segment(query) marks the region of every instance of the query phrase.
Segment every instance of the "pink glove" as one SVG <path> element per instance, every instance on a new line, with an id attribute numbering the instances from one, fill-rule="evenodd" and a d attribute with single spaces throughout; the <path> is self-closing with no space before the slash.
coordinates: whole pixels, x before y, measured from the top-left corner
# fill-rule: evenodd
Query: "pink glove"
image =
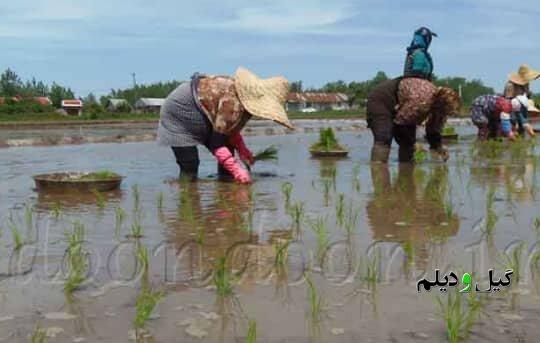
<path id="1" fill-rule="evenodd" d="M 225 147 L 221 147 L 216 149 L 213 153 L 217 160 L 227 171 L 231 173 L 236 181 L 243 184 L 252 183 L 251 178 L 248 172 L 244 169 L 240 165 L 233 156 L 229 149 Z"/>
<path id="2" fill-rule="evenodd" d="M 231 146 L 235 148 L 238 152 L 240 156 L 240 158 L 244 161 L 249 165 L 253 165 L 255 161 L 252 153 L 247 147 L 240 133 L 236 133 L 230 137 L 228 141 Z"/>

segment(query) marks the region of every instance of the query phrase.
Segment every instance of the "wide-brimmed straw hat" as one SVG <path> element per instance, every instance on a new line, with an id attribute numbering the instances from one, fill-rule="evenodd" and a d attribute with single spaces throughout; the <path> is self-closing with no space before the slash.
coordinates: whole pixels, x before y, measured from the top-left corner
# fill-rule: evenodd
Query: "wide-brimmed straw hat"
<path id="1" fill-rule="evenodd" d="M 509 80 L 514 83 L 520 85 L 525 85 L 534 80 L 540 77 L 540 71 L 533 70 L 529 66 L 525 65 L 521 65 L 517 73 L 513 73 L 509 74 Z"/>
<path id="2" fill-rule="evenodd" d="M 528 112 L 531 113 L 540 113 L 540 109 L 539 109 L 535 106 L 535 102 L 533 100 L 529 100 L 528 103 Z"/>
<path id="3" fill-rule="evenodd" d="M 288 118 L 287 113 L 284 107 L 289 91 L 289 84 L 286 78 L 280 76 L 267 79 L 261 79 L 247 69 L 241 67 L 237 69 L 234 77 L 236 90 L 239 98 L 242 104 L 247 111 L 254 116 L 266 119 L 272 120 L 291 129 L 294 129 Z"/>

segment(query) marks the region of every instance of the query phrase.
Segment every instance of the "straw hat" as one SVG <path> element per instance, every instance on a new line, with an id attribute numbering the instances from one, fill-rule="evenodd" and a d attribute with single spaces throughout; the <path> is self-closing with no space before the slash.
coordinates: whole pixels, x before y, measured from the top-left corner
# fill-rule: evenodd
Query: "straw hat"
<path id="1" fill-rule="evenodd" d="M 529 66 L 525 65 L 521 65 L 517 73 L 513 73 L 509 74 L 509 80 L 514 83 L 520 85 L 525 85 L 534 80 L 540 77 L 540 72 L 532 69 Z"/>
<path id="2" fill-rule="evenodd" d="M 242 104 L 249 113 L 257 117 L 272 120 L 293 130 L 293 127 L 289 120 L 284 106 L 289 90 L 289 82 L 282 76 L 265 79 L 261 79 L 247 69 L 241 67 L 237 69 L 234 77 L 236 90 L 239 98 Z"/>
<path id="3" fill-rule="evenodd" d="M 528 103 L 528 112 L 531 113 L 540 113 L 540 110 L 535 106 L 535 102 L 533 100 L 529 100 Z"/>

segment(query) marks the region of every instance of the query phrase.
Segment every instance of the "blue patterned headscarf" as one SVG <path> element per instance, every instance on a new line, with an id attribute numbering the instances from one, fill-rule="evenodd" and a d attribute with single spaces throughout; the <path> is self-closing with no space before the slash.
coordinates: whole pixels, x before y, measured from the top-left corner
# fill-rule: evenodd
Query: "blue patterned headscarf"
<path id="1" fill-rule="evenodd" d="M 417 30 L 414 33 L 413 39 L 409 47 L 408 48 L 409 51 L 420 48 L 428 49 L 431 43 L 432 39 L 433 36 L 437 37 L 437 34 L 433 32 L 429 29 L 425 27 L 422 27 Z"/>

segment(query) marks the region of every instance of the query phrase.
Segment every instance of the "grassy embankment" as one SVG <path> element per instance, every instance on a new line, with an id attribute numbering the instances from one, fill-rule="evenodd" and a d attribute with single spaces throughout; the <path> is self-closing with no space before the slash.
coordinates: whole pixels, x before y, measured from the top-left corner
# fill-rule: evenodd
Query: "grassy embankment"
<path id="1" fill-rule="evenodd" d="M 40 124 L 49 123 L 53 124 L 66 122 L 71 123 L 97 123 L 105 121 L 108 122 L 122 122 L 139 121 L 143 122 L 152 121 L 157 121 L 160 115 L 150 113 L 146 114 L 124 113 L 106 113 L 94 115 L 72 116 L 65 116 L 54 112 L 52 113 L 24 113 L 10 114 L 0 113 L 0 125 L 15 124 L 27 124 L 38 123 Z M 310 113 L 293 112 L 289 114 L 291 119 L 352 119 L 361 118 L 364 116 L 362 111 L 356 110 L 352 111 L 325 111 Z"/>

